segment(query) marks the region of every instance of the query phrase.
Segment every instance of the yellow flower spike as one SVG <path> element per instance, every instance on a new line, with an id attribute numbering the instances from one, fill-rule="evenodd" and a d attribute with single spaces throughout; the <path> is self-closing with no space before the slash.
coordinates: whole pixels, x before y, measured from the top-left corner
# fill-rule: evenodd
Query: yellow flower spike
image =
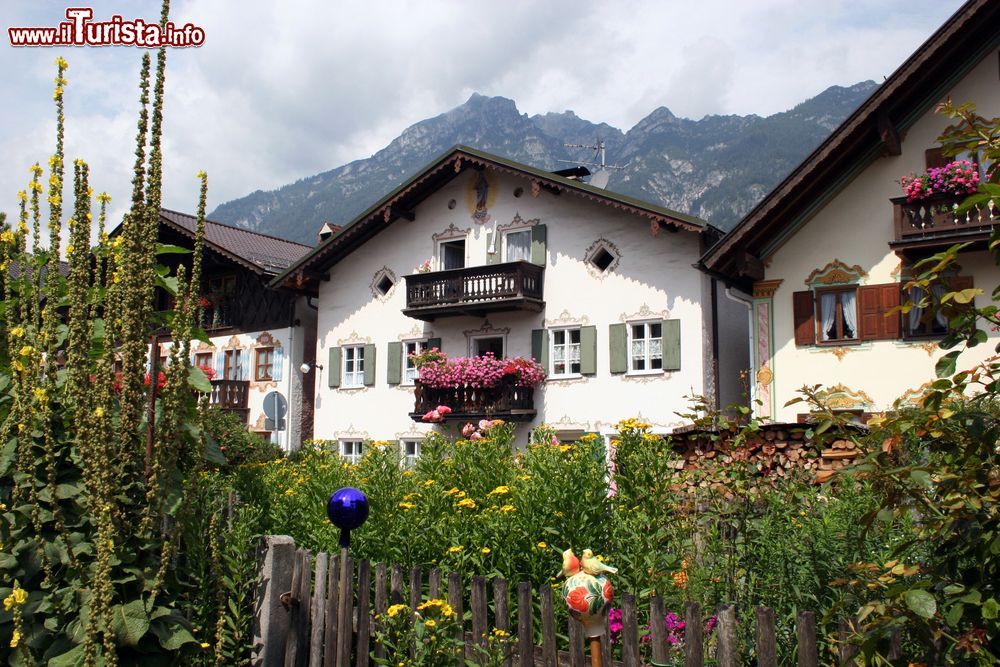
<path id="1" fill-rule="evenodd" d="M 61 57 L 57 57 L 54 62 L 58 68 L 63 69 L 68 69 L 69 65 L 67 61 Z"/>
<path id="2" fill-rule="evenodd" d="M 22 636 L 19 630 L 15 629 L 13 633 L 12 637 L 10 641 L 10 647 L 15 649 L 18 645 Z"/>
<path id="3" fill-rule="evenodd" d="M 0 235 L 0 242 L 9 244 L 13 244 L 15 240 L 15 237 L 13 232 L 9 230 L 4 230 Z"/>
<path id="4" fill-rule="evenodd" d="M 203 170 L 199 170 L 195 176 L 199 179 L 206 179 L 207 177 L 207 173 Z"/>
<path id="5" fill-rule="evenodd" d="M 66 254 L 68 255 L 73 253 L 74 246 L 72 245 L 67 245 L 66 250 Z"/>
<path id="6" fill-rule="evenodd" d="M 94 416 L 98 418 L 102 418 L 104 415 L 104 410 L 102 407 L 98 406 L 94 411 Z"/>
<path id="7" fill-rule="evenodd" d="M 22 190 L 17 193 L 17 197 L 19 201 L 26 202 L 28 198 L 27 193 L 27 192 Z"/>
<path id="8" fill-rule="evenodd" d="M 34 397 L 40 402 L 45 402 L 48 400 L 47 391 L 43 388 L 35 388 L 33 391 Z"/>

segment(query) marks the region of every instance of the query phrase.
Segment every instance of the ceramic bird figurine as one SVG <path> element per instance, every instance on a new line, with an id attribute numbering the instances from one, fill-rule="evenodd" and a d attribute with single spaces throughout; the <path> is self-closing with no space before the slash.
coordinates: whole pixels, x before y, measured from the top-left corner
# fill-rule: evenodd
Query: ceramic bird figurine
<path id="1" fill-rule="evenodd" d="M 584 572 L 593 576 L 597 576 L 603 573 L 607 573 L 614 574 L 618 572 L 617 568 L 606 565 L 596 558 L 595 558 L 591 549 L 585 549 L 583 552 L 583 558 L 582 563 Z"/>
<path id="2" fill-rule="evenodd" d="M 578 558 L 570 548 L 563 551 L 562 576 L 568 578 L 576 574 L 580 571 L 580 562 Z"/>
<path id="3" fill-rule="evenodd" d="M 591 549 L 584 550 L 583 569 L 580 568 L 580 561 L 570 548 L 563 552 L 563 572 L 566 577 L 563 587 L 563 597 L 571 615 L 582 623 L 585 636 L 591 638 L 603 636 L 605 629 L 604 620 L 614 596 L 613 586 L 605 574 L 618 571 L 614 568 L 605 566 L 594 558 Z M 592 574 L 587 568 L 588 559 L 600 566 L 600 570 L 592 566 L 593 571 L 597 574 Z"/>

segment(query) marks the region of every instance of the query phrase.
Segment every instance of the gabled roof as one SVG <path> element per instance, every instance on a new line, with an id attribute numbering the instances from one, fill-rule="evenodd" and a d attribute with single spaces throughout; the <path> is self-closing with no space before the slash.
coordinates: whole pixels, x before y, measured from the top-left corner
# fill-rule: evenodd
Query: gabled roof
<path id="1" fill-rule="evenodd" d="M 412 219 L 414 207 L 467 169 L 489 168 L 523 178 L 535 187 L 581 197 L 649 219 L 652 224 L 656 223 L 696 232 L 704 231 L 708 226 L 703 220 L 631 197 L 599 188 L 485 152 L 459 145 L 449 149 L 416 174 L 359 215 L 335 234 L 321 243 L 309 254 L 292 265 L 272 282 L 272 287 L 281 286 L 299 288 L 320 276 L 331 266 L 401 217 Z"/>
<path id="2" fill-rule="evenodd" d="M 744 285 L 752 280 L 741 269 L 766 258 L 874 159 L 885 154 L 898 154 L 901 134 L 945 95 L 950 88 L 990 51 L 1000 45 L 1000 3 L 996 0 L 971 0 L 964 5 L 901 65 L 881 86 L 787 177 L 738 223 L 734 229 L 705 253 L 697 265 L 704 270 Z"/>
<path id="3" fill-rule="evenodd" d="M 308 253 L 310 247 L 305 245 L 214 221 L 206 220 L 204 240 L 206 247 L 259 274 L 274 275 L 282 272 L 299 259 Z M 197 229 L 197 217 L 161 208 L 161 223 L 181 234 L 193 240 Z"/>

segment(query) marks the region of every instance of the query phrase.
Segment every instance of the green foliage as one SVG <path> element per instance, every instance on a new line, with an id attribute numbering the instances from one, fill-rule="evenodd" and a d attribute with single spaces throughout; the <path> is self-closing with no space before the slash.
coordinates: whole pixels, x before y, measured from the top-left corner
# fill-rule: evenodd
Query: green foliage
<path id="1" fill-rule="evenodd" d="M 228 466 L 236 466 L 248 463 L 260 463 L 281 458 L 283 454 L 281 447 L 254 433 L 249 432 L 240 417 L 233 412 L 224 410 L 216 406 L 209 406 L 205 411 L 203 423 L 206 434 L 215 444 Z"/>

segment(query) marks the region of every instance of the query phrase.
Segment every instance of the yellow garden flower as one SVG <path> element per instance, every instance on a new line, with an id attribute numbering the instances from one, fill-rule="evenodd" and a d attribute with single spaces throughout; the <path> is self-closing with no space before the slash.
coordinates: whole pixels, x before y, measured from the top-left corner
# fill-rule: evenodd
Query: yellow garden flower
<path id="1" fill-rule="evenodd" d="M 456 506 L 459 507 L 471 509 L 476 509 L 476 503 L 470 498 L 464 498 L 457 503 Z"/>
<path id="2" fill-rule="evenodd" d="M 54 63 L 58 68 L 63 69 L 68 69 L 69 66 L 67 61 L 61 57 L 57 57 Z"/>
<path id="3" fill-rule="evenodd" d="M 434 619 L 427 619 L 424 623 L 425 627 L 432 629 L 436 627 L 437 623 Z"/>
<path id="4" fill-rule="evenodd" d="M 100 418 L 104 416 L 104 410 L 102 407 L 98 406 L 94 411 L 94 416 L 98 418 Z"/>
<path id="5" fill-rule="evenodd" d="M 408 502 L 400 502 L 397 507 L 404 509 L 404 511 L 408 511 L 408 510 L 413 508 L 416 506 L 412 503 Z"/>
<path id="6" fill-rule="evenodd" d="M 206 642 L 203 642 L 199 644 L 202 649 L 208 649 L 210 646 L 210 644 Z"/>
<path id="7" fill-rule="evenodd" d="M 20 356 L 30 356 L 34 352 L 34 348 L 29 345 L 24 345 L 19 351 Z"/>
<path id="8" fill-rule="evenodd" d="M 4 230 L 0 235 L 0 241 L 10 244 L 14 243 L 15 239 L 13 232 L 9 230 Z"/>
<path id="9" fill-rule="evenodd" d="M 490 552 L 491 554 L 491 549 L 488 547 L 484 547 L 480 550 L 483 555 L 488 555 Z"/>
<path id="10" fill-rule="evenodd" d="M 508 486 L 498 486 L 487 495 L 505 495 L 510 493 L 510 490 Z"/>
<path id="11" fill-rule="evenodd" d="M 27 592 L 16 584 L 15 585 L 13 591 L 3 601 L 5 611 L 9 611 L 15 607 L 24 604 L 27 598 Z"/>
<path id="12" fill-rule="evenodd" d="M 18 326 L 11 329 L 9 333 L 11 337 L 24 337 L 24 328 Z"/>
<path id="13" fill-rule="evenodd" d="M 536 544 L 538 549 L 546 549 L 548 544 L 543 541 L 541 541 Z"/>
<path id="14" fill-rule="evenodd" d="M 502 512 L 509 513 L 516 511 L 516 507 L 513 505 L 508 504 L 503 506 L 500 509 Z"/>
<path id="15" fill-rule="evenodd" d="M 460 553 L 464 548 L 464 547 L 460 545 L 449 547 L 448 552 L 453 554 Z"/>
<path id="16" fill-rule="evenodd" d="M 45 402 L 48 400 L 47 391 L 43 388 L 36 388 L 32 391 L 35 397 L 39 402 Z"/>
<path id="17" fill-rule="evenodd" d="M 388 617 L 393 618 L 402 612 L 408 609 L 408 606 L 404 604 L 396 604 L 391 606 L 387 609 L 386 614 Z"/>
<path id="18" fill-rule="evenodd" d="M 15 648 L 17 647 L 22 636 L 19 630 L 15 629 L 13 633 L 12 637 L 10 641 L 10 647 Z"/>

